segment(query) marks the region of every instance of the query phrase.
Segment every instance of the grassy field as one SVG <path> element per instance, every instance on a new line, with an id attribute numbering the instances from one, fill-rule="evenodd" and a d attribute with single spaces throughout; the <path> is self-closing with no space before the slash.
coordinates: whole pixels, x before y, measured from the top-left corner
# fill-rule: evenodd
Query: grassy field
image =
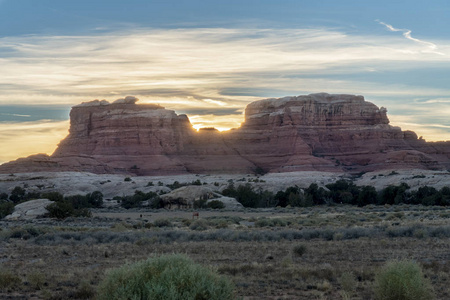
<path id="1" fill-rule="evenodd" d="M 450 208 L 399 205 L 395 206 L 368 206 L 361 208 L 350 206 L 324 206 L 307 208 L 253 209 L 238 211 L 201 211 L 199 220 L 192 220 L 192 211 L 143 210 L 95 210 L 93 218 L 68 219 L 61 221 L 41 219 L 32 222 L 0 221 L 0 299 L 94 299 L 99 282 L 105 277 L 105 270 L 166 253 L 183 253 L 202 265 L 208 266 L 228 277 L 235 283 L 237 299 L 374 299 L 374 276 L 386 262 L 395 259 L 410 259 L 419 263 L 425 275 L 431 282 L 437 299 L 450 299 Z"/>

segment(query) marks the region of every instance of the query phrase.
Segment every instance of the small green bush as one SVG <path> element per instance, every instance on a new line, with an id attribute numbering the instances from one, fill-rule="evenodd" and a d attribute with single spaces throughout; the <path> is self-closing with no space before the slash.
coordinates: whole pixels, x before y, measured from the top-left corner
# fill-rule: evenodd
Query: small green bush
<path id="1" fill-rule="evenodd" d="M 307 247 L 305 245 L 301 244 L 294 246 L 292 250 L 292 252 L 294 255 L 300 257 L 304 255 L 302 254 L 305 254 L 307 250 Z"/>
<path id="2" fill-rule="evenodd" d="M 108 272 L 105 279 L 99 285 L 97 299 L 102 300 L 127 299 L 154 299 L 177 300 L 194 299 L 225 300 L 234 298 L 233 287 L 230 281 L 207 268 L 195 263 L 187 257 L 183 255 L 164 255 L 164 256 L 153 258 L 130 265 L 126 265 L 120 268 Z"/>
<path id="3" fill-rule="evenodd" d="M 208 208 L 217 209 L 224 209 L 225 207 L 224 203 L 222 201 L 218 200 L 214 200 L 210 201 L 207 205 Z"/>
<path id="4" fill-rule="evenodd" d="M 195 220 L 192 224 L 190 224 L 189 228 L 192 230 L 203 231 L 208 229 L 208 224 L 205 220 L 201 219 L 197 219 L 199 220 Z"/>
<path id="5" fill-rule="evenodd" d="M 432 287 L 429 281 L 425 279 L 421 269 L 419 265 L 412 261 L 392 261 L 387 263 L 376 276 L 375 283 L 375 298 L 378 300 L 429 300 L 434 299 Z"/>
<path id="6" fill-rule="evenodd" d="M 10 214 L 14 211 L 14 203 L 5 201 L 6 202 L 0 202 L 0 219 L 2 219 L 6 216 Z"/>
<path id="7" fill-rule="evenodd" d="M 153 222 L 153 224 L 154 226 L 159 227 L 173 227 L 173 226 L 172 222 L 168 219 L 158 219 Z"/>
<path id="8" fill-rule="evenodd" d="M 0 267 L 0 291 L 3 291 L 13 289 L 21 283 L 21 280 L 19 276 L 10 272 L 9 270 L 1 269 Z"/>

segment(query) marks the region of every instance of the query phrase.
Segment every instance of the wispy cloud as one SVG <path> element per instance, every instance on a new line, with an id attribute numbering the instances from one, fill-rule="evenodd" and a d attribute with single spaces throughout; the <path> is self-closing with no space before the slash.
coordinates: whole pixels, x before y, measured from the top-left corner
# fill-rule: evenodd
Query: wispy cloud
<path id="1" fill-rule="evenodd" d="M 96 98 L 111 100 L 128 95 L 133 95 L 145 102 L 157 103 L 181 113 L 187 111 L 194 126 L 213 126 L 223 129 L 238 126 L 243 120 L 242 112 L 248 102 L 262 98 L 318 92 L 362 94 L 380 106 L 393 107 L 397 114 L 415 98 L 445 99 L 450 93 L 450 89 L 447 85 L 439 87 L 407 84 L 400 77 L 396 80 L 384 79 L 386 72 L 411 71 L 431 67 L 446 70 L 450 70 L 450 40 L 442 40 L 435 44 L 412 37 L 410 30 L 395 28 L 387 23 L 379 22 L 391 31 L 404 33 L 399 37 L 393 34 L 366 36 L 350 34 L 341 31 L 323 28 L 293 29 L 247 29 L 201 28 L 156 30 L 152 29 L 135 29 L 119 32 L 97 32 L 88 36 L 25 36 L 0 38 L 0 104 L 58 104 L 73 105 Z M 419 125 L 425 116 L 417 114 L 411 120 Z M 440 102 L 439 111 L 447 111 L 446 102 Z M 363 79 L 365 74 L 376 76 L 377 80 Z M 390 119 L 395 121 L 395 115 Z"/>
<path id="2" fill-rule="evenodd" d="M 395 28 L 391 25 L 383 22 L 379 20 L 375 20 L 380 24 L 383 25 L 391 31 L 396 32 L 402 32 L 404 37 L 407 39 L 423 45 L 426 46 L 426 49 L 422 51 L 425 52 L 432 53 L 440 55 L 445 55 L 447 54 L 437 51 L 438 47 L 436 44 L 418 39 L 411 36 L 412 31 L 408 29 L 401 29 Z"/>

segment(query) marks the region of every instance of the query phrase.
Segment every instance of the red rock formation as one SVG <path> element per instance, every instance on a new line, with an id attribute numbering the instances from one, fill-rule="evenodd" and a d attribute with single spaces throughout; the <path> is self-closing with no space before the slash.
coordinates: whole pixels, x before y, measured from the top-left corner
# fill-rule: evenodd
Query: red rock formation
<path id="1" fill-rule="evenodd" d="M 443 168 L 449 166 L 450 144 L 427 143 L 414 133 L 390 126 L 385 109 L 365 101 L 362 96 L 344 95 L 331 95 L 322 93 L 303 96 L 261 100 L 249 104 L 246 109 L 245 121 L 240 128 L 221 133 L 213 129 L 193 130 L 188 117 L 156 105 L 136 105 L 137 98 L 129 97 L 110 103 L 96 100 L 73 107 L 70 115 L 71 123 L 69 134 L 51 157 L 41 155 L 15 161 L 0 166 L 0 172 L 13 172 L 47 170 L 60 171 L 67 170 L 86 171 L 98 173 L 134 173 L 138 175 L 189 173 L 211 173 L 284 172 L 304 170 L 345 171 L 357 172 L 389 168 Z"/>

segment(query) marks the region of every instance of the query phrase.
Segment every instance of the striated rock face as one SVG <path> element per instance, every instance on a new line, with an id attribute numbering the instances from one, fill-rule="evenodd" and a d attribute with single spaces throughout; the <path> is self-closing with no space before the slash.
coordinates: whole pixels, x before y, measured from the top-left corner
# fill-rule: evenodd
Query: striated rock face
<path id="1" fill-rule="evenodd" d="M 245 121 L 240 128 L 221 133 L 213 129 L 203 129 L 198 132 L 193 129 L 186 115 L 179 115 L 158 105 L 137 105 L 135 97 L 127 97 L 111 103 L 97 100 L 74 106 L 70 114 L 71 122 L 69 133 L 52 156 L 37 155 L 0 166 L 0 172 L 49 171 L 85 171 L 97 173 L 133 173 L 139 175 L 175 174 L 184 173 L 237 173 L 260 172 L 284 172 L 310 170 L 343 172 L 347 171 L 356 172 L 395 168 L 411 168 L 440 169 L 449 167 L 450 143 L 426 143 L 413 132 L 390 126 L 386 110 L 364 100 L 363 96 L 345 95 L 333 95 L 321 93 L 302 96 L 260 100 L 247 105 L 245 116 Z"/>

